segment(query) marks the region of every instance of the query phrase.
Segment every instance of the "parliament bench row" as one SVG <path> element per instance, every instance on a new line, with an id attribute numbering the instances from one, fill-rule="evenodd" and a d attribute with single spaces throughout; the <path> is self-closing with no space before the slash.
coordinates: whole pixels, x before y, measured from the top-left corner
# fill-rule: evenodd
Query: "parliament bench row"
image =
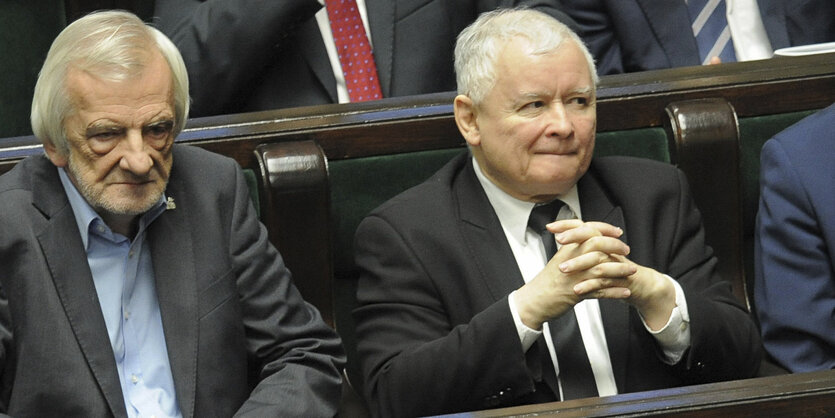
<path id="1" fill-rule="evenodd" d="M 350 353 L 349 375 L 358 386 L 351 318 L 356 272 L 352 257 L 353 232 L 363 216 L 380 203 L 425 179 L 454 155 L 466 149 L 452 118 L 452 92 L 347 105 L 335 105 L 193 119 L 177 141 L 233 157 L 250 175 L 253 196 L 273 243 L 280 249 L 304 296 L 321 310 L 324 318 L 342 334 Z M 722 274 L 734 283 L 735 295 L 750 307 L 751 244 L 756 206 L 760 147 L 767 138 L 810 113 L 835 101 L 835 60 L 832 55 L 724 65 L 713 68 L 688 68 L 604 77 L 598 92 L 598 130 L 596 155 L 632 155 L 676 164 L 687 174 L 695 199 L 704 217 L 708 242 L 716 251 Z M 758 404 L 777 395 L 790 399 L 832 399 L 834 376 L 817 377 L 797 376 L 756 379 L 750 385 L 773 385 L 763 393 L 740 395 L 748 403 Z M 27 137 L 0 141 L 0 174 L 22 157 L 42 152 L 35 139 Z M 695 387 L 666 392 L 672 403 L 698 409 L 722 390 Z M 622 395 L 602 401 L 586 400 L 581 409 L 662 396 L 650 393 Z M 560 404 L 549 408 L 574 408 L 573 404 Z"/>

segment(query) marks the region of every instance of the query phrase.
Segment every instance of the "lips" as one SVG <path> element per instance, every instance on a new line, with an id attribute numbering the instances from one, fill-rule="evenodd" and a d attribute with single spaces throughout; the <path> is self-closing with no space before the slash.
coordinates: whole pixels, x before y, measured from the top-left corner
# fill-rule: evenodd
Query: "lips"
<path id="1" fill-rule="evenodd" d="M 545 150 L 543 151 L 536 151 L 535 154 L 553 155 L 560 156 L 565 156 L 576 155 L 578 152 L 575 150 L 564 151 L 560 150 Z"/>

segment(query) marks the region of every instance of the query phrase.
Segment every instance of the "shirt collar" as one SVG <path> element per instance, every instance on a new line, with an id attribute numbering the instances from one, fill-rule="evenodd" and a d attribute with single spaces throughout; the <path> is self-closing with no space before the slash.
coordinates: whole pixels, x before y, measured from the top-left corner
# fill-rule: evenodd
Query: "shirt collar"
<path id="1" fill-rule="evenodd" d="M 472 157 L 473 167 L 477 178 L 482 187 L 502 226 L 507 231 L 519 242 L 525 242 L 528 219 L 535 203 L 520 200 L 508 194 L 490 180 L 482 171 L 477 161 Z M 582 218 L 577 187 L 576 184 L 565 193 L 556 197 L 567 205 L 568 209 L 561 210 L 558 219 Z"/>
<path id="2" fill-rule="evenodd" d="M 99 215 L 95 211 L 77 189 L 68 176 L 63 166 L 58 168 L 59 177 L 73 212 L 82 240 L 85 250 L 88 250 L 89 236 L 90 230 L 100 225 L 106 229 L 106 234 L 112 235 L 114 234 Z M 159 201 L 148 211 L 140 216 L 140 231 L 144 230 L 153 221 L 165 210 L 167 198 L 163 193 Z"/>

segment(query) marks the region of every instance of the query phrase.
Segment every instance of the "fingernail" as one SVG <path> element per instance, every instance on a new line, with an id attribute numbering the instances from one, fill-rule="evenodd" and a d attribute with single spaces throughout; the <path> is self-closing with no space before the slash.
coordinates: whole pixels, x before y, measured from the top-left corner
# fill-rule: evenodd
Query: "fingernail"
<path id="1" fill-rule="evenodd" d="M 559 265 L 559 269 L 563 272 L 567 272 L 569 268 L 569 264 L 567 263 L 563 263 Z"/>

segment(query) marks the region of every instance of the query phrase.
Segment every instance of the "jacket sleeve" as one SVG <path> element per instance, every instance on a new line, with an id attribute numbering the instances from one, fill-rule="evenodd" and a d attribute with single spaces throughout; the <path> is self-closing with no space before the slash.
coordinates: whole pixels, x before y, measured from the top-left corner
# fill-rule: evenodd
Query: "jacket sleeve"
<path id="1" fill-rule="evenodd" d="M 236 282 L 241 308 L 248 355 L 256 368 L 250 372 L 258 383 L 235 416 L 260 417 L 271 416 L 294 417 L 322 417 L 336 415 L 341 393 L 341 371 L 345 363 L 345 357 L 340 340 L 335 331 L 324 322 L 316 308 L 305 302 L 292 282 L 290 273 L 276 249 L 269 243 L 266 230 L 258 220 L 240 169 L 236 167 L 237 182 L 231 226 L 231 255 L 236 271 Z"/>
<path id="2" fill-rule="evenodd" d="M 155 7 L 155 20 L 157 27 L 171 39 L 181 52 L 189 75 L 194 116 L 222 114 L 233 104 L 241 91 L 257 84 L 262 69 L 268 66 L 275 58 L 275 52 L 289 34 L 293 32 L 300 23 L 313 18 L 321 6 L 317 0 L 254 1 L 250 0 L 157 0 Z"/>
<path id="3" fill-rule="evenodd" d="M 670 245 L 668 274 L 679 282 L 685 294 L 690 318 L 691 344 L 689 351 L 679 365 L 683 382 L 704 383 L 753 377 L 757 374 L 762 357 L 762 345 L 757 327 L 747 309 L 734 297 L 729 279 L 720 277 L 715 270 L 716 259 L 711 250 L 705 243 L 701 217 L 689 192 L 689 187 L 683 173 L 676 169 L 679 186 L 676 207 L 676 226 L 667 230 Z"/>
<path id="4" fill-rule="evenodd" d="M 831 245 L 827 244 L 825 229 L 818 218 L 822 210 L 812 202 L 812 193 L 831 193 L 827 186 L 811 191 L 780 142 L 771 139 L 762 149 L 761 188 L 755 246 L 755 304 L 762 328 L 764 342 L 768 351 L 780 364 L 794 372 L 802 372 L 835 368 L 835 322 L 831 320 L 835 309 L 835 283 Z"/>

